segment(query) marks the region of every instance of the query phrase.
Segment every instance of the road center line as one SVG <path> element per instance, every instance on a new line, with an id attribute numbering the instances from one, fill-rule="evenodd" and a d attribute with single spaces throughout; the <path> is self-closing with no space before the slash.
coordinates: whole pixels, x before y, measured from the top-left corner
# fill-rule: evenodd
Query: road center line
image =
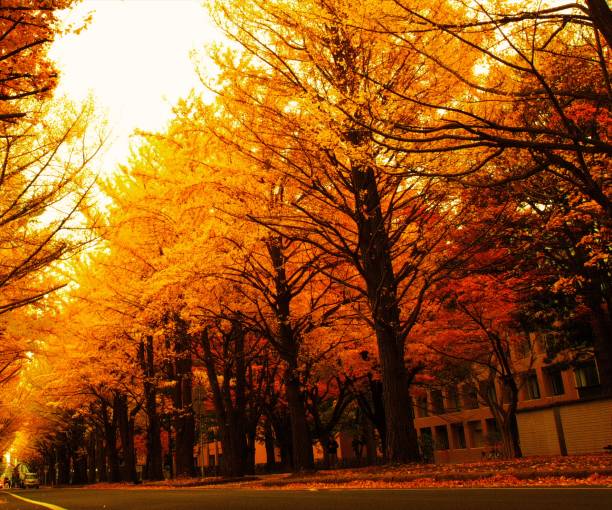
<path id="1" fill-rule="evenodd" d="M 29 503 L 47 508 L 50 510 L 67 510 L 67 509 L 50 503 L 42 502 L 23 497 L 9 492 L 8 494 L 11 496 Z"/>

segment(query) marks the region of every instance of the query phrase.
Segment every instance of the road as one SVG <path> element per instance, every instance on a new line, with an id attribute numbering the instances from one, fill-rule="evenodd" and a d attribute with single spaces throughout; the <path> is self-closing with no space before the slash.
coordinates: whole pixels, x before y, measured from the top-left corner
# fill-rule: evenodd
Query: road
<path id="1" fill-rule="evenodd" d="M 52 510 L 292 510 L 512 510 L 612 510 L 612 489 L 542 489 L 538 488 L 520 489 L 453 489 L 383 490 L 353 490 L 343 489 L 310 491 L 227 489 L 198 489 L 161 490 L 155 489 L 96 490 L 76 489 L 50 489 L 11 491 L 1 491 L 0 496 L 0 509 L 5 510 L 40 510 L 44 508 Z M 35 504 L 17 498 L 17 496 L 39 503 Z"/>

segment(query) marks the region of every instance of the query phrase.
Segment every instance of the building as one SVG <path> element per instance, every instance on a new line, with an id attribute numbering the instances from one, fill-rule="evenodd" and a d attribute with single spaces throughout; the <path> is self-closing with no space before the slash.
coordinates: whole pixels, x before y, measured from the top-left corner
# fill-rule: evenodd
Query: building
<path id="1" fill-rule="evenodd" d="M 513 363 L 519 375 L 520 385 L 517 418 L 522 455 L 565 455 L 603 452 L 605 447 L 612 444 L 612 395 L 605 393 L 600 383 L 599 370 L 594 358 L 586 356 L 583 361 L 570 363 L 558 357 L 550 362 L 549 347 L 555 340 L 553 335 L 532 335 L 527 345 L 519 346 L 513 354 Z M 502 389 L 497 384 L 495 388 L 477 388 L 464 383 L 455 386 L 437 387 L 424 387 L 413 395 L 415 425 L 424 456 L 438 463 L 473 462 L 500 456 L 500 435 L 490 409 L 483 403 L 482 394 L 486 391 L 494 391 L 501 396 Z M 202 437 L 194 450 L 198 465 L 206 470 L 218 465 L 222 457 L 221 443 L 209 437 Z M 338 458 L 341 464 L 354 465 L 355 454 L 351 445 L 353 434 L 341 431 L 336 437 L 339 443 Z M 264 464 L 266 459 L 263 444 L 256 443 L 256 464 Z M 325 455 L 317 443 L 314 447 L 315 460 L 321 463 Z M 278 450 L 275 459 L 280 462 Z"/>
<path id="2" fill-rule="evenodd" d="M 520 386 L 517 417 L 522 455 L 560 455 L 602 452 L 604 447 L 612 444 L 612 396 L 602 391 L 596 361 L 591 358 L 579 363 L 548 362 L 547 347 L 553 336 L 534 335 L 526 348 L 513 353 L 513 361 L 519 372 Z M 415 426 L 425 455 L 433 456 L 434 462 L 470 462 L 498 456 L 499 433 L 491 412 L 478 395 L 483 393 L 483 389 L 464 384 L 442 388 L 428 388 L 414 399 Z M 498 386 L 487 391 L 502 391 Z"/>

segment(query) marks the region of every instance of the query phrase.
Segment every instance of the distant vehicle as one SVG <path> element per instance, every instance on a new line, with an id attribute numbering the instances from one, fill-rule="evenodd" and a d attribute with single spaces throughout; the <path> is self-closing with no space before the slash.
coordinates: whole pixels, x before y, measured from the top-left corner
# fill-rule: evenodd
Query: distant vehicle
<path id="1" fill-rule="evenodd" d="M 37 475 L 34 473 L 30 473 L 28 472 L 23 474 L 21 481 L 22 488 L 34 488 L 38 489 L 40 485 L 40 482 Z"/>
<path id="2" fill-rule="evenodd" d="M 24 463 L 19 463 L 12 469 L 11 480 L 11 488 L 39 488 L 40 484 L 39 478 L 36 473 L 30 472 L 28 466 Z"/>

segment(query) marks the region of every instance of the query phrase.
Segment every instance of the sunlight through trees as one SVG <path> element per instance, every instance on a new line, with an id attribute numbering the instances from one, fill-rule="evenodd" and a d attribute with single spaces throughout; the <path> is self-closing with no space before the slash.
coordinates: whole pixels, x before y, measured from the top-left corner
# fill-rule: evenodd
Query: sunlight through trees
<path id="1" fill-rule="evenodd" d="M 521 397 L 541 398 L 533 372 L 575 369 L 578 387 L 598 387 L 593 399 L 612 396 L 612 353 L 610 115 L 612 95 L 609 71 L 612 15 L 604 2 L 557 3 L 370 0 L 356 3 L 344 0 L 212 0 L 206 8 L 226 40 L 208 50 L 218 72 L 201 78 L 203 86 L 177 102 L 164 130 L 137 132 L 130 155 L 114 173 L 96 181 L 92 160 L 106 140 L 93 103 L 79 107 L 51 96 L 57 73 L 45 55 L 56 30 L 54 12 L 73 2 L 48 1 L 38 11 L 20 1 L 0 7 L 0 59 L 7 64 L 0 74 L 0 249 L 0 382 L 15 398 L 2 398 L 0 426 L 5 437 L 28 433 L 27 453 L 54 483 L 137 480 L 202 474 L 207 468 L 231 477 L 255 472 L 258 445 L 264 445 L 266 469 L 302 471 L 336 464 L 335 434 L 347 433 L 358 461 L 400 463 L 428 460 L 433 448 L 449 449 L 448 429 L 429 439 L 414 424 L 434 406 L 438 415 L 471 402 L 489 409 L 499 455 L 509 460 L 523 455 L 517 418 Z M 462 425 L 450 441 L 466 443 Z"/>

